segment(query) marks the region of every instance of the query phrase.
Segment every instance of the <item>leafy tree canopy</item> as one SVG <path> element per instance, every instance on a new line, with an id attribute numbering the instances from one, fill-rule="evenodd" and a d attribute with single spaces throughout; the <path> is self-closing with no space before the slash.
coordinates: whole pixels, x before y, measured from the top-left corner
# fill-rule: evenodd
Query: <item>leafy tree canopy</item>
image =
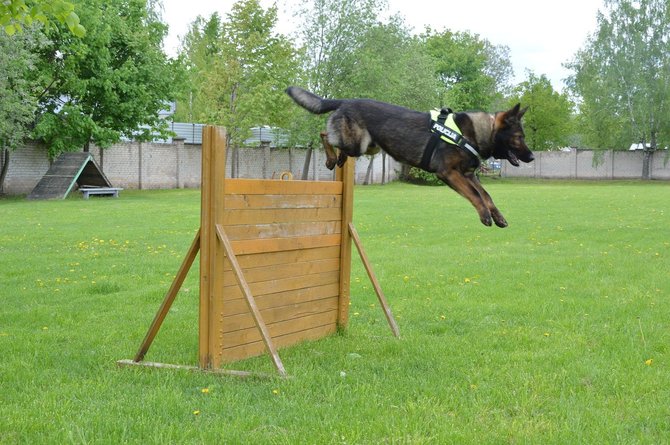
<path id="1" fill-rule="evenodd" d="M 454 32 L 447 30 L 438 32 L 429 28 L 422 36 L 427 52 L 433 57 L 435 74 L 443 86 L 440 96 L 441 105 L 460 110 L 469 109 L 489 110 L 497 107 L 505 94 L 509 92 L 509 82 L 513 71 L 511 66 L 508 47 L 493 45 L 487 40 L 466 32 Z"/>
<path id="2" fill-rule="evenodd" d="M 515 87 L 509 105 L 513 105 L 520 102 L 525 107 L 529 107 L 529 111 L 523 117 L 527 145 L 534 150 L 542 150 L 555 149 L 567 146 L 573 133 L 573 121 L 572 116 L 573 106 L 567 95 L 556 92 L 553 88 L 548 78 L 544 75 L 538 76 L 531 72 L 527 72 L 527 79 Z"/>
<path id="3" fill-rule="evenodd" d="M 357 62 L 352 67 L 345 82 L 339 88 L 343 97 L 367 97 L 416 109 L 427 110 L 436 106 L 435 100 L 439 87 L 439 83 L 433 74 L 433 61 L 422 46 L 420 40 L 412 35 L 400 17 L 394 15 L 388 23 L 377 23 L 367 28 L 362 36 L 361 43 L 352 55 Z"/>
<path id="4" fill-rule="evenodd" d="M 286 37 L 276 33 L 277 10 L 274 6 L 264 11 L 258 0 L 241 0 L 233 5 L 231 12 L 222 20 L 216 13 L 208 19 L 199 18 L 194 22 L 184 40 L 183 55 L 188 62 L 190 86 L 178 104 L 179 116 L 187 115 L 197 121 L 225 126 L 232 145 L 238 145 L 249 136 L 249 128 L 262 125 L 279 126 L 288 126 L 289 100 L 284 93 L 286 86 L 291 83 L 297 70 L 294 47 Z"/>
<path id="5" fill-rule="evenodd" d="M 164 137 L 168 135 L 166 123 L 158 117 L 159 111 L 166 108 L 179 81 L 179 61 L 168 60 L 160 46 L 167 29 L 145 0 L 82 0 L 76 4 L 88 31 L 82 39 L 75 38 L 61 27 L 54 27 L 46 31 L 51 42 L 41 55 L 41 70 L 45 91 L 41 98 L 38 120 L 34 134 L 46 142 L 51 157 L 65 151 L 80 149 L 93 142 L 104 148 L 124 137 L 147 140 L 157 134 Z"/>
<path id="6" fill-rule="evenodd" d="M 0 149 L 9 148 L 13 149 L 20 145 L 29 134 L 37 104 L 37 92 L 34 87 L 35 83 L 35 72 L 37 59 L 36 52 L 45 42 L 40 33 L 35 31 L 28 31 L 20 35 L 10 36 L 0 32 L 0 98 Z"/>
<path id="7" fill-rule="evenodd" d="M 65 24 L 73 34 L 79 37 L 83 37 L 86 33 L 86 29 L 81 25 L 79 17 L 75 12 L 72 2 L 61 0 L 5 0 L 0 3 L 0 24 L 3 28 L 5 33 L 9 35 L 13 35 L 17 32 L 22 32 L 24 26 L 30 26 L 35 22 L 40 22 L 45 26 L 49 26 L 52 19 L 62 24 Z"/>
<path id="8" fill-rule="evenodd" d="M 34 121 L 34 115 L 38 102 L 35 77 L 36 72 L 37 50 L 45 43 L 42 35 L 34 29 L 30 29 L 25 32 L 12 36 L 0 31 L 0 99 L 0 153 L 1 158 L 0 181 L 0 194 L 2 194 L 5 178 L 8 172 L 9 165 L 10 151 L 19 147 L 29 135 Z"/>
<path id="9" fill-rule="evenodd" d="M 569 79 L 570 89 L 579 101 L 579 115 L 580 127 L 588 144 L 598 148 L 613 148 L 626 149 L 634 142 L 643 141 L 651 144 L 652 148 L 670 145 L 670 4 L 665 0 L 606 0 L 604 11 L 598 13 L 598 28 L 572 62 L 566 65 L 575 72 Z"/>

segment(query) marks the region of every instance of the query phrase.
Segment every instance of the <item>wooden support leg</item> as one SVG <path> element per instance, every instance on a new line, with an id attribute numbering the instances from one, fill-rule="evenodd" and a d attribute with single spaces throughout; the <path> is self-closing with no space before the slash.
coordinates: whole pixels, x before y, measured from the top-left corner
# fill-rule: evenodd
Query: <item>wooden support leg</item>
<path id="1" fill-rule="evenodd" d="M 363 247 L 357 231 L 352 223 L 348 223 L 349 232 L 359 253 L 361 259 L 369 277 L 392 332 L 395 337 L 399 337 L 400 335 L 399 329 L 390 308 L 372 268 L 372 266 Z"/>
<path id="2" fill-rule="evenodd" d="M 138 362 L 142 361 L 152 343 L 173 303 L 196 257 L 200 247 L 200 231 L 199 229 L 180 267 L 178 272 L 161 305 L 133 361 Z"/>
<path id="3" fill-rule="evenodd" d="M 286 372 L 282 362 L 278 354 L 268 330 L 263 320 L 242 270 L 233 251 L 232 246 L 222 226 L 217 223 L 216 228 L 217 236 L 223 245 L 225 253 L 230 263 L 238 283 L 246 301 L 253 318 L 261 334 L 264 343 L 278 372 L 282 377 L 286 377 Z"/>

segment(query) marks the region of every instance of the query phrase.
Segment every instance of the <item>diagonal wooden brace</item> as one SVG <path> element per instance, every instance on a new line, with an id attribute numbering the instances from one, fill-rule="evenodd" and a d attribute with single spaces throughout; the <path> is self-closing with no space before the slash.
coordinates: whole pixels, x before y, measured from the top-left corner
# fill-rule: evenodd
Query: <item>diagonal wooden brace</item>
<path id="1" fill-rule="evenodd" d="M 198 230 L 185 258 L 184 259 L 175 278 L 164 299 L 140 347 L 133 360 L 135 362 L 139 362 L 143 360 L 168 313 L 200 249 L 200 230 Z"/>
<path id="2" fill-rule="evenodd" d="M 233 251 L 230 241 L 223 228 L 220 224 L 216 224 L 216 231 L 218 239 L 223 245 L 225 253 L 230 263 L 239 286 L 245 298 L 250 311 L 262 337 L 264 343 L 278 372 L 282 377 L 286 377 L 286 371 L 275 347 L 266 325 L 258 308 L 242 270 Z"/>
<path id="3" fill-rule="evenodd" d="M 349 232 L 359 253 L 361 259 L 383 310 L 389 326 L 395 337 L 399 337 L 400 334 L 398 326 L 394 318 L 389 305 L 378 281 L 375 275 L 366 253 L 363 247 L 357 231 L 352 223 L 348 223 Z"/>

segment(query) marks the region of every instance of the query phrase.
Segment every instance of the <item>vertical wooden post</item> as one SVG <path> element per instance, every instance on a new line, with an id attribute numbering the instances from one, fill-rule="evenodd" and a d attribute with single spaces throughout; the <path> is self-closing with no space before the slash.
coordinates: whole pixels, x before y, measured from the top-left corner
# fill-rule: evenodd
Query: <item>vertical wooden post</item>
<path id="1" fill-rule="evenodd" d="M 351 236 L 348 229 L 353 217 L 354 177 L 356 158 L 348 158 L 343 167 L 337 169 L 336 179 L 343 182 L 342 201 L 342 229 L 340 251 L 340 275 L 339 279 L 340 285 L 339 294 L 338 317 L 338 327 L 341 329 L 347 326 L 349 314 L 350 294 L 351 258 Z"/>
<path id="2" fill-rule="evenodd" d="M 224 206 L 224 188 L 226 153 L 226 135 L 224 129 L 211 126 L 203 127 L 201 201 L 201 229 L 200 274 L 199 339 L 199 366 L 204 369 L 209 369 L 218 365 L 217 355 L 221 352 L 221 333 L 216 331 L 222 302 L 223 276 L 223 252 L 219 245 L 216 233 L 216 223 L 223 220 Z"/>

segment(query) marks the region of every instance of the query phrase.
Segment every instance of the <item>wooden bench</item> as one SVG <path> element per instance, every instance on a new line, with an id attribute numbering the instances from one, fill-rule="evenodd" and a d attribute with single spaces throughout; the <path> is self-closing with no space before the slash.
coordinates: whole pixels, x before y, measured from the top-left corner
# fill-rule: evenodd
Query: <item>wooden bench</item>
<path id="1" fill-rule="evenodd" d="M 108 195 L 118 199 L 119 191 L 123 190 L 123 188 L 109 187 L 83 187 L 79 189 L 82 193 L 84 199 L 89 199 L 89 195 Z"/>

